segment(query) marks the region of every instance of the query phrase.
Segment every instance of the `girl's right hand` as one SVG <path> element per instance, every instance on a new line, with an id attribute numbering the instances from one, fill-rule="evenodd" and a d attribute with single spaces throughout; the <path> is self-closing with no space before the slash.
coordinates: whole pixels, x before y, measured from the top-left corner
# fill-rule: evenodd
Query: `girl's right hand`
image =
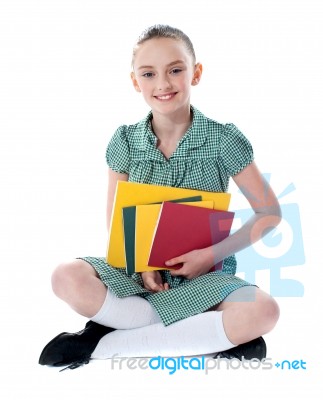
<path id="1" fill-rule="evenodd" d="M 144 288 L 153 292 L 158 292 L 162 291 L 170 289 L 169 288 L 169 284 L 167 283 L 163 283 L 161 275 L 158 271 L 149 271 L 147 272 L 142 272 L 141 274 L 144 284 Z"/>

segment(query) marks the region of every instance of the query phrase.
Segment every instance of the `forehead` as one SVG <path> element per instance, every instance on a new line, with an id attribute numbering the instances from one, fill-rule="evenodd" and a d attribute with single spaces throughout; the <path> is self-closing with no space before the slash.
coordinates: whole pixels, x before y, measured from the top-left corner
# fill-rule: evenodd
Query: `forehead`
<path id="1" fill-rule="evenodd" d="M 181 60 L 186 63 L 192 63 L 192 57 L 184 42 L 180 40 L 168 38 L 154 38 L 146 41 L 138 46 L 135 53 L 134 62 L 134 67 L 139 69 L 141 65 L 148 65 L 153 66 L 162 65 L 166 65 L 176 60 Z"/>

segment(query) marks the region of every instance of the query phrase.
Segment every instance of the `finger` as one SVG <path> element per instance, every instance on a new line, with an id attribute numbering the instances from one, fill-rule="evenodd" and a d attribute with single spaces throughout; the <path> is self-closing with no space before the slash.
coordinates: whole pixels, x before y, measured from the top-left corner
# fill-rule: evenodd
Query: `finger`
<path id="1" fill-rule="evenodd" d="M 184 267 L 181 267 L 183 268 L 175 269 L 171 270 L 170 273 L 173 276 L 184 276 Z"/>
<path id="2" fill-rule="evenodd" d="M 151 290 L 155 292 L 159 292 L 164 290 L 164 286 L 161 284 L 152 284 L 151 286 Z"/>
<path id="3" fill-rule="evenodd" d="M 184 261 L 184 256 L 179 256 L 165 262 L 165 265 L 168 266 L 173 266 L 177 264 L 181 264 L 184 263 L 185 259 Z"/>
<path id="4" fill-rule="evenodd" d="M 165 290 L 169 290 L 169 285 L 170 284 L 166 283 L 165 282 L 164 287 Z"/>
<path id="5" fill-rule="evenodd" d="M 144 287 L 146 289 L 149 291 L 152 291 L 151 285 L 149 285 L 145 284 Z"/>
<path id="6" fill-rule="evenodd" d="M 158 284 L 154 281 L 149 279 L 148 282 L 144 282 L 144 288 L 150 291 L 156 291 L 156 287 L 158 287 Z"/>

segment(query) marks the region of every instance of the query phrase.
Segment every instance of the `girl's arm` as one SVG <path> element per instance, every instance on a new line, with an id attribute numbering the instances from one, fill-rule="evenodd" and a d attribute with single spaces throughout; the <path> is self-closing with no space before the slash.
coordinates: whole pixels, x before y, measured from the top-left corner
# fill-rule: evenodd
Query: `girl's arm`
<path id="1" fill-rule="evenodd" d="M 116 187 L 118 181 L 128 181 L 128 174 L 118 173 L 114 171 L 110 168 L 108 168 L 108 189 L 107 200 L 106 217 L 107 229 L 109 230 L 113 205 Z"/>
<path id="2" fill-rule="evenodd" d="M 256 242 L 278 225 L 281 220 L 281 210 L 277 199 L 273 191 L 268 183 L 263 177 L 254 162 L 232 178 L 245 196 L 253 210 L 254 214 L 240 229 L 230 236 L 220 245 L 215 248 L 215 257 L 222 260 L 228 256 L 245 248 Z"/>
<path id="3" fill-rule="evenodd" d="M 180 275 L 190 279 L 207 273 L 213 265 L 227 257 L 249 246 L 260 239 L 271 230 L 278 225 L 281 219 L 281 210 L 277 199 L 269 184 L 265 181 L 254 162 L 253 162 L 232 178 L 247 199 L 255 214 L 237 231 L 221 242 L 205 249 L 196 250 L 175 258 L 165 263 L 170 266 L 183 262 L 183 267 L 177 270 L 171 271 L 172 276 Z"/>

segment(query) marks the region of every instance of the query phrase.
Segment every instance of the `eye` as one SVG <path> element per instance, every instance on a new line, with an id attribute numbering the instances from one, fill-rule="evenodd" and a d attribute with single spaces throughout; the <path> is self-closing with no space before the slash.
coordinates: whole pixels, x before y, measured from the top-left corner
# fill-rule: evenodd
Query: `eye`
<path id="1" fill-rule="evenodd" d="M 145 72 L 145 73 L 141 75 L 144 77 L 149 78 L 153 77 L 153 73 L 151 72 Z"/>
<path id="2" fill-rule="evenodd" d="M 171 70 L 171 74 L 177 74 L 183 71 L 182 70 L 181 68 L 175 68 Z"/>

